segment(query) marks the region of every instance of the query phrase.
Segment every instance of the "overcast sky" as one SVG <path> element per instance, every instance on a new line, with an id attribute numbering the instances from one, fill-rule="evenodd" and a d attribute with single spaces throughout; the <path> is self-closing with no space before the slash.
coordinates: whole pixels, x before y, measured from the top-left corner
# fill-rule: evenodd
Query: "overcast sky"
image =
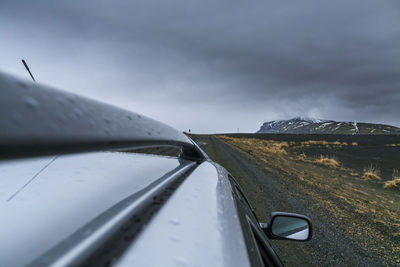
<path id="1" fill-rule="evenodd" d="M 0 71 L 26 79 L 30 78 L 19 60 L 26 59 L 37 81 L 144 114 L 166 123 L 178 129 L 204 133 L 209 132 L 255 132 L 264 121 L 304 116 L 326 119 L 387 123 L 400 126 L 400 2 L 396 0 L 346 0 L 324 1 L 319 0 L 263 1 L 176 0 L 172 1 L 84 1 L 80 0 L 58 1 L 14 1 L 0 0 Z"/>

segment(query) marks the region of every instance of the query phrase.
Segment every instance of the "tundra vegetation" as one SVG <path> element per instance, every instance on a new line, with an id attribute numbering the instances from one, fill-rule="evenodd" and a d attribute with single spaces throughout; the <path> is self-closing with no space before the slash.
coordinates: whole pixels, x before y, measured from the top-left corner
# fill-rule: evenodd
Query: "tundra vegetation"
<path id="1" fill-rule="evenodd" d="M 393 169 L 392 180 L 386 181 L 384 185 L 385 188 L 393 188 L 400 189 L 400 178 L 399 173 L 397 169 Z"/>
<path id="2" fill-rule="evenodd" d="M 336 168 L 340 166 L 340 164 L 336 158 L 332 156 L 328 156 L 320 155 L 320 158 L 316 160 L 315 159 L 315 163 L 321 165 L 333 168 Z"/>
<path id="3" fill-rule="evenodd" d="M 382 180 L 382 178 L 380 176 L 380 171 L 378 167 L 375 167 L 371 165 L 364 169 L 364 173 L 362 177 L 367 180 Z"/>

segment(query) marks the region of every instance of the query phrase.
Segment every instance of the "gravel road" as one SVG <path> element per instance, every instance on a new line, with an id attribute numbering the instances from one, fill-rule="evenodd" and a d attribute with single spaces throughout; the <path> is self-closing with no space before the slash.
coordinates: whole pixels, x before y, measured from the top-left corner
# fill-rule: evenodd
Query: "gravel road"
<path id="1" fill-rule="evenodd" d="M 360 240 L 355 240 L 343 231 L 339 230 L 341 222 L 338 218 L 334 218 L 308 195 L 303 195 L 296 184 L 280 178 L 271 173 L 261 166 L 250 156 L 227 144 L 214 136 L 208 135 L 193 135 L 192 138 L 202 147 L 212 160 L 224 166 L 235 178 L 242 187 L 261 222 L 265 222 L 272 211 L 282 211 L 300 213 L 309 216 L 313 223 L 313 238 L 310 242 L 273 241 L 272 243 L 285 266 L 385 266 L 380 257 L 361 245 Z"/>

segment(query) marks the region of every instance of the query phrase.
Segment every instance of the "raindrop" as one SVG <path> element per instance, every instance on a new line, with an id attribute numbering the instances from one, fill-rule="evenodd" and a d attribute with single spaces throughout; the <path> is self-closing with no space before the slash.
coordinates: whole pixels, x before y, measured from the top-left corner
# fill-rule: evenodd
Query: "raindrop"
<path id="1" fill-rule="evenodd" d="M 20 87 L 25 89 L 29 89 L 29 88 L 26 84 L 21 82 L 17 82 L 17 83 Z"/>
<path id="2" fill-rule="evenodd" d="M 66 118 L 65 114 L 61 112 L 57 112 L 56 115 L 57 120 L 60 121 L 64 121 Z"/>
<path id="3" fill-rule="evenodd" d="M 80 108 L 75 108 L 73 112 L 74 113 L 76 117 L 78 117 L 82 116 L 82 110 L 78 109 Z"/>
<path id="4" fill-rule="evenodd" d="M 180 223 L 178 219 L 174 218 L 169 221 L 169 222 L 174 225 L 179 225 Z"/>
<path id="5" fill-rule="evenodd" d="M 138 114 L 137 115 L 137 116 L 140 120 L 142 117 L 142 116 Z"/>
<path id="6" fill-rule="evenodd" d="M 186 260 L 185 259 L 180 257 L 176 257 L 174 260 L 177 265 L 182 266 L 186 266 L 187 264 Z"/>
<path id="7" fill-rule="evenodd" d="M 91 229 L 87 229 L 83 234 L 86 236 L 90 235 L 92 232 L 92 230 Z"/>
<path id="8" fill-rule="evenodd" d="M 127 118 L 130 120 L 132 120 L 132 117 L 128 115 Z"/>
<path id="9" fill-rule="evenodd" d="M 75 104 L 75 98 L 74 100 L 75 96 L 73 95 L 67 95 L 67 98 L 69 102 L 73 104 L 74 102 Z"/>
<path id="10" fill-rule="evenodd" d="M 64 105 L 65 103 L 65 97 L 61 96 L 58 96 L 55 98 L 57 100 L 55 101 L 61 105 Z"/>
<path id="11" fill-rule="evenodd" d="M 29 108 L 33 110 L 37 108 L 39 105 L 38 101 L 31 97 L 27 96 L 25 97 L 24 98 L 24 102 Z"/>
<path id="12" fill-rule="evenodd" d="M 181 240 L 182 239 L 178 236 L 174 236 L 176 235 L 170 237 L 170 239 L 174 242 L 179 243 Z"/>

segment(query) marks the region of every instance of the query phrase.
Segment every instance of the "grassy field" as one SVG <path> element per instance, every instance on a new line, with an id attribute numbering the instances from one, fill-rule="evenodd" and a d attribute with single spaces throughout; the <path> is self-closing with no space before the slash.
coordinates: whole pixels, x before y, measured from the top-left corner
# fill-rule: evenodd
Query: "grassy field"
<path id="1" fill-rule="evenodd" d="M 393 266 L 400 265 L 400 179 L 398 171 L 400 167 L 400 138 L 395 136 L 360 136 L 304 135 L 248 134 L 227 134 L 214 136 L 219 140 L 244 154 L 252 161 L 272 175 L 273 179 L 279 179 L 297 200 L 306 204 L 310 212 L 316 211 L 332 219 L 334 226 L 338 232 L 343 232 L 351 239 L 369 252 L 379 256 L 383 264 Z M 246 191 L 250 199 L 258 199 L 254 195 L 266 193 L 252 189 Z M 241 177 L 240 182 L 246 190 L 246 183 L 251 177 Z M 206 144 L 199 141 L 200 146 L 207 148 Z M 317 234 L 314 238 L 324 238 Z M 220 161 L 215 155 L 213 160 Z M 345 240 L 338 240 L 334 242 L 345 242 Z"/>

